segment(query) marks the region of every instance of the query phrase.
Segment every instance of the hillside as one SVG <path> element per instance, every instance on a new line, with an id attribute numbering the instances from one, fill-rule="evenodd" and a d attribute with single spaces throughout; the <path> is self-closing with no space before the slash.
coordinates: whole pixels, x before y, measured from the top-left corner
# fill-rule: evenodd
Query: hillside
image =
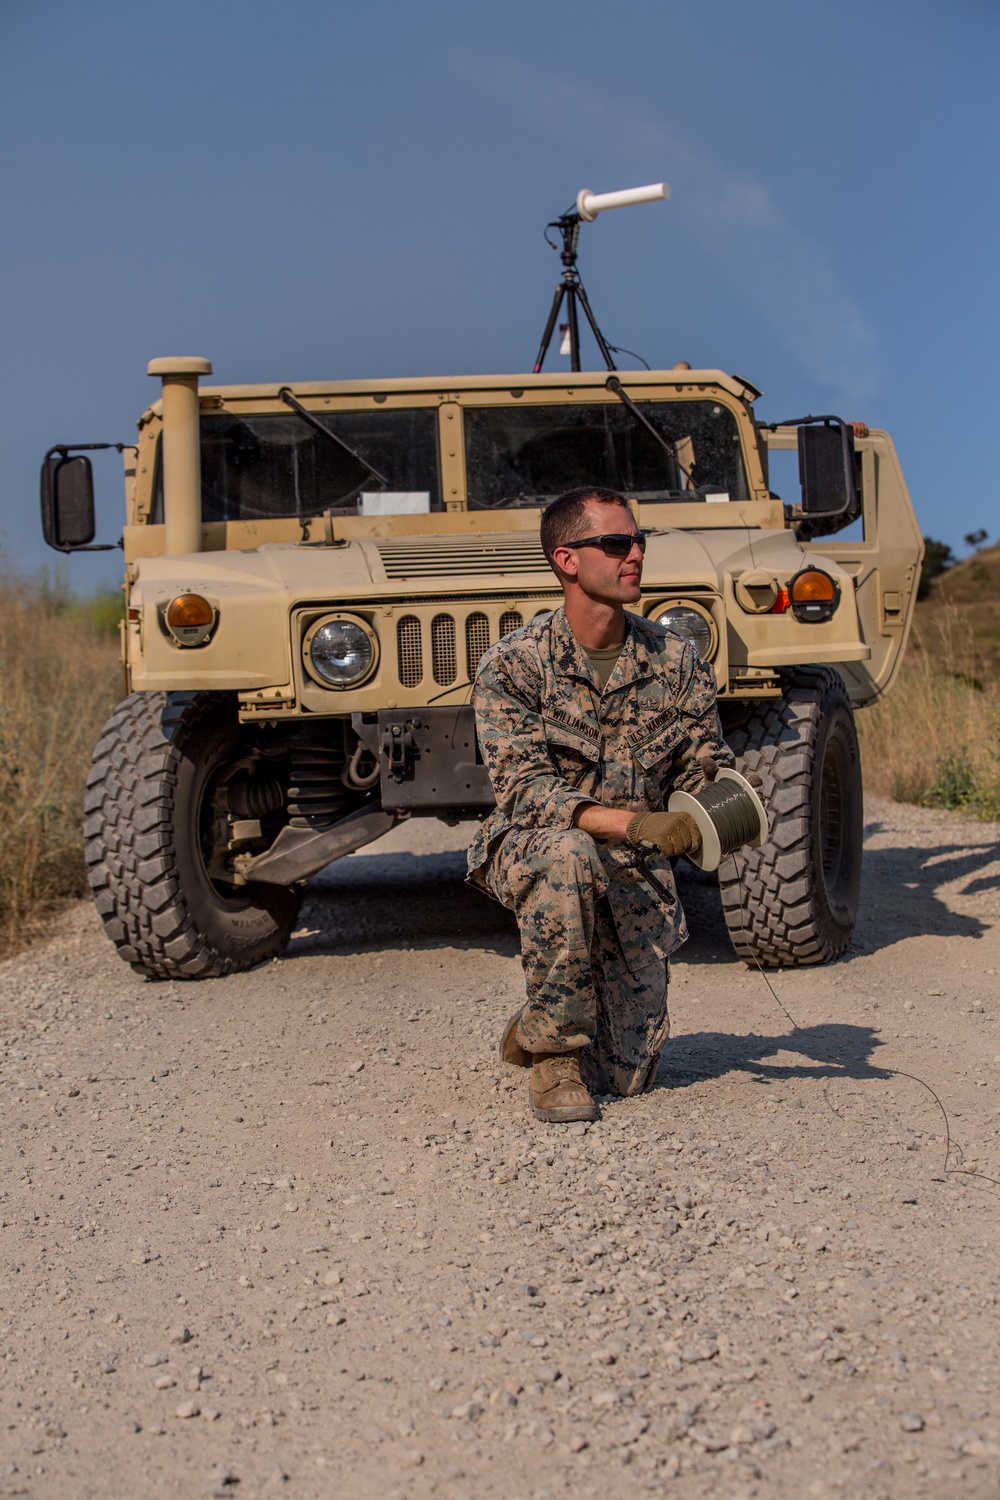
<path id="1" fill-rule="evenodd" d="M 917 603 L 913 628 L 900 677 L 887 699 L 858 715 L 867 790 L 924 806 L 963 810 L 980 818 L 1000 816 L 1000 544 L 980 550 L 936 579 L 928 598 Z"/>
<path id="2" fill-rule="evenodd" d="M 957 563 L 934 582 L 929 597 L 917 604 L 911 650 L 927 652 L 948 669 L 967 672 L 985 687 L 1000 679 L 1000 546 L 999 542 Z"/>

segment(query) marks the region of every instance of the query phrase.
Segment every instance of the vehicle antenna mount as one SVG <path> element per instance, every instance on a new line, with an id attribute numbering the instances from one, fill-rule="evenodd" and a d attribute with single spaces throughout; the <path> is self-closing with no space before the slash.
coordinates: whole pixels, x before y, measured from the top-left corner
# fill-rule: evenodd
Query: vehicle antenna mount
<path id="1" fill-rule="evenodd" d="M 595 338 L 607 369 L 616 370 L 611 350 L 596 321 L 577 269 L 579 233 L 581 222 L 592 222 L 599 213 L 615 208 L 665 199 L 671 192 L 666 182 L 597 195 L 585 188 L 578 193 L 575 208 L 549 223 L 545 228 L 558 230 L 562 238 L 561 259 L 564 269 L 556 289 L 533 370 L 536 374 L 541 371 L 564 300 L 567 305 L 569 348 L 572 371 L 580 371 L 579 319 L 578 307 L 582 309 Z"/>

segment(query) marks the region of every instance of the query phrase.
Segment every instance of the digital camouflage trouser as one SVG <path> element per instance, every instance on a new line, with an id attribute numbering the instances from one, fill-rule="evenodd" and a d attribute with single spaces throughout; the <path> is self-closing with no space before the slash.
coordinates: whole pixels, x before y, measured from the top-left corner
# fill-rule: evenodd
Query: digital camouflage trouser
<path id="1" fill-rule="evenodd" d="M 665 959 L 650 954 L 650 961 L 629 965 L 622 950 L 606 894 L 609 879 L 592 837 L 578 830 L 512 830 L 505 835 L 483 872 L 490 893 L 517 916 L 527 994 L 516 1040 L 529 1052 L 553 1052 L 586 1048 L 580 1064 L 585 1080 L 594 1093 L 636 1094 L 651 1082 L 650 1072 L 670 1033 L 667 1006 L 668 965 Z"/>

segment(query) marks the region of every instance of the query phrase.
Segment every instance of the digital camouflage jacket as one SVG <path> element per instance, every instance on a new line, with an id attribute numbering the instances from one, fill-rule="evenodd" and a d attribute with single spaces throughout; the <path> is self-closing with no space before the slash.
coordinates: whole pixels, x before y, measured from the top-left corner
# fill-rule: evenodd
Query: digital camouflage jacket
<path id="1" fill-rule="evenodd" d="M 481 886 L 494 849 L 510 828 L 570 828 L 576 807 L 592 801 L 619 808 L 662 810 L 674 789 L 696 792 L 706 784 L 699 758 L 709 752 L 719 765 L 734 763 L 721 735 L 713 669 L 700 662 L 691 643 L 652 622 L 627 612 L 627 642 L 603 691 L 592 665 L 573 634 L 563 608 L 535 619 L 494 645 L 481 659 L 473 691 L 478 738 L 498 803 L 468 849 L 470 879 Z M 654 852 L 644 858 L 662 892 L 648 882 L 625 841 L 595 841 L 609 878 L 608 897 L 626 960 L 633 971 L 673 951 L 687 936 L 669 859 Z"/>

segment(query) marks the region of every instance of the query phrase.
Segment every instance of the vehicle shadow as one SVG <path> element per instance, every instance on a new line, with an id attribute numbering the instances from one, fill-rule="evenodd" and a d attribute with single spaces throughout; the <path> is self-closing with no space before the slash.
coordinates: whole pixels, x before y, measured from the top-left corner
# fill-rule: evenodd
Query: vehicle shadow
<path id="1" fill-rule="evenodd" d="M 874 1050 L 884 1044 L 872 1027 L 827 1022 L 777 1035 L 741 1034 L 707 1031 L 682 1034 L 668 1043 L 658 1074 L 656 1088 L 677 1088 L 695 1080 L 716 1079 L 736 1071 L 751 1074 L 756 1083 L 770 1083 L 800 1079 L 885 1079 L 892 1076 L 891 1070 L 882 1069 L 871 1061 Z M 764 1061 L 784 1053 L 796 1054 L 809 1061 L 802 1063 L 771 1063 Z"/>
<path id="2" fill-rule="evenodd" d="M 866 825 L 860 904 L 856 931 L 841 963 L 861 953 L 874 953 L 905 940 L 920 937 L 955 937 L 982 938 L 990 929 L 990 925 L 974 914 L 952 911 L 939 893 L 945 886 L 957 883 L 959 896 L 971 896 L 1000 889 L 1000 843 L 953 843 L 929 847 L 891 846 L 887 848 L 870 848 L 871 837 L 887 831 L 883 823 L 872 821 Z M 686 964 L 715 964 L 736 960 L 725 925 L 718 886 L 713 879 L 680 860 L 676 872 L 678 888 L 691 935 L 677 957 Z"/>
<path id="3" fill-rule="evenodd" d="M 465 883 L 465 852 L 451 850 L 425 853 L 397 852 L 347 857 L 331 865 L 311 881 L 295 936 L 286 951 L 287 957 L 415 946 L 472 946 L 514 957 L 520 952 L 515 918 L 497 903 Z M 990 928 L 978 916 L 951 911 L 938 893 L 944 885 L 964 880 L 959 894 L 972 895 L 1000 888 L 1000 844 L 952 844 L 930 847 L 865 848 L 858 926 L 843 961 L 917 937 L 982 937 Z M 691 935 L 677 956 L 683 965 L 717 965 L 738 962 L 726 929 L 718 885 L 709 877 L 680 860 L 675 875 Z M 866 842 L 886 828 L 876 819 L 865 826 Z"/>
<path id="4" fill-rule="evenodd" d="M 861 905 L 854 950 L 874 951 L 907 938 L 922 936 L 955 936 L 981 938 L 991 929 L 976 915 L 951 911 L 939 894 L 943 886 L 959 882 L 958 895 L 969 896 L 1000 889 L 1000 845 L 995 842 L 978 843 L 974 840 L 918 848 L 901 846 L 871 849 L 870 838 L 887 831 L 884 824 L 876 820 L 866 823 Z"/>
<path id="5" fill-rule="evenodd" d="M 328 867 L 309 883 L 297 930 L 284 955 L 288 959 L 309 955 L 426 946 L 472 947 L 515 957 L 519 952 L 517 925 L 511 913 L 465 882 L 466 860 L 464 851 L 414 854 L 402 852 L 342 859 Z"/>

